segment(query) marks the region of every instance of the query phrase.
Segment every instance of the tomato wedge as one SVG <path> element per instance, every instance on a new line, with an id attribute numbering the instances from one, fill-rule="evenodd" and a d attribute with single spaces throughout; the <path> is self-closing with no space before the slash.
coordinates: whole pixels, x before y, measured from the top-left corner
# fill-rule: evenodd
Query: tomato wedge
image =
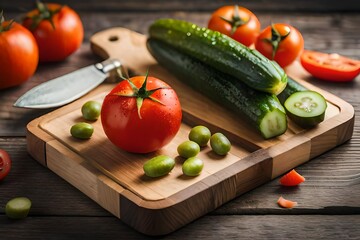
<path id="1" fill-rule="evenodd" d="M 302 65 L 310 74 L 319 79 L 324 80 L 336 82 L 348 82 L 354 80 L 360 72 L 360 61 L 347 58 L 338 54 L 334 53 L 331 54 L 313 51 L 305 50 L 301 55 L 300 60 Z"/>
<path id="2" fill-rule="evenodd" d="M 284 186 L 296 186 L 305 181 L 305 178 L 301 175 L 294 169 L 288 173 L 284 175 L 284 176 L 280 178 L 280 184 Z"/>
<path id="3" fill-rule="evenodd" d="M 277 202 L 280 207 L 287 208 L 292 208 L 296 206 L 297 206 L 297 202 L 291 201 L 286 199 L 281 196 L 280 196 Z"/>

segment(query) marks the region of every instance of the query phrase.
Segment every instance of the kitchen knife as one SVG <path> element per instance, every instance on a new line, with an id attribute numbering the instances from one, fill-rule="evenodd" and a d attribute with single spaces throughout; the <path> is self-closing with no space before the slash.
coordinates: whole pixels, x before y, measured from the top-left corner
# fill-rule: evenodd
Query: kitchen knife
<path id="1" fill-rule="evenodd" d="M 34 108 L 38 109 L 58 107 L 74 101 L 87 93 L 103 82 L 109 75 L 110 71 L 121 68 L 122 66 L 119 60 L 113 59 L 109 59 L 99 63 L 88 66 L 67 74 L 43 83 L 33 88 L 20 97 L 14 104 L 15 107 Z"/>

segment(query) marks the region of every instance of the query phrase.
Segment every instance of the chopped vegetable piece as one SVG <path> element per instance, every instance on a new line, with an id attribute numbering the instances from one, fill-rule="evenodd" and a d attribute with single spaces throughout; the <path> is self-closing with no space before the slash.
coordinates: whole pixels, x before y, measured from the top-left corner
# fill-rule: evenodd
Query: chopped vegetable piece
<path id="1" fill-rule="evenodd" d="M 280 179 L 280 184 L 284 186 L 296 186 L 300 184 L 305 181 L 305 178 L 301 175 L 294 169 L 292 170 L 282 177 Z"/>
<path id="2" fill-rule="evenodd" d="M 282 105 L 283 104 L 284 104 L 288 97 L 289 97 L 294 93 L 296 92 L 307 91 L 308 89 L 296 81 L 289 77 L 288 78 L 288 82 L 286 88 L 278 95 L 277 96 Z"/>
<path id="3" fill-rule="evenodd" d="M 24 197 L 16 197 L 7 202 L 5 209 L 5 212 L 8 217 L 12 219 L 21 219 L 27 217 L 31 207 L 31 202 L 28 198 Z"/>
<path id="4" fill-rule="evenodd" d="M 298 125 L 304 128 L 310 128 L 315 126 L 324 120 L 325 116 L 325 112 L 327 107 L 327 104 L 325 99 L 322 95 L 317 92 L 313 91 L 303 91 L 294 93 L 289 97 L 287 99 L 284 104 L 287 113 L 290 119 L 294 121 Z"/>
<path id="5" fill-rule="evenodd" d="M 302 66 L 312 75 L 317 78 L 323 80 L 335 82 L 346 82 L 351 81 L 357 77 L 360 73 L 360 61 L 348 58 L 335 53 L 331 54 L 313 51 L 305 50 L 302 54 L 300 58 Z"/>
<path id="6" fill-rule="evenodd" d="M 287 208 L 292 208 L 296 206 L 297 206 L 297 202 L 291 201 L 286 199 L 281 196 L 280 196 L 277 202 L 280 207 Z"/>

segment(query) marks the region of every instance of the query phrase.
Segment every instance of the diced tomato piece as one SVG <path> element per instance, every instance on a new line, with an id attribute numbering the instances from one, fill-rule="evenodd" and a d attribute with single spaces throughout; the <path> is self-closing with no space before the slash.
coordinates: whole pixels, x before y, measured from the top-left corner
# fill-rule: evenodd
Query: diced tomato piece
<path id="1" fill-rule="evenodd" d="M 297 172 L 296 171 L 294 168 L 293 170 L 288 173 L 282 177 L 280 179 L 280 184 L 284 186 L 296 186 L 305 181 L 305 178 Z"/>
<path id="2" fill-rule="evenodd" d="M 280 207 L 287 208 L 292 208 L 296 206 L 297 206 L 297 202 L 291 201 L 286 199 L 281 196 L 280 196 L 277 202 Z"/>

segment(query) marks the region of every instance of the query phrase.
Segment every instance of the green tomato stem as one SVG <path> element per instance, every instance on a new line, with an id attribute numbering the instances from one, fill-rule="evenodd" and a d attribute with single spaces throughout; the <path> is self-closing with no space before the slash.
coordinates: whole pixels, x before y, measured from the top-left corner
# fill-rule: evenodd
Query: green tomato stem
<path id="1" fill-rule="evenodd" d="M 46 20 L 44 21 L 49 21 L 53 29 L 55 29 L 55 26 L 53 20 L 53 16 L 60 12 L 63 7 L 64 6 L 61 6 L 58 8 L 54 10 L 50 10 L 47 6 L 47 5 L 43 3 L 39 0 L 37 0 L 36 3 L 36 8 L 38 9 L 39 13 L 31 17 L 27 17 L 25 18 L 30 18 L 32 21 L 32 23 L 30 27 L 32 30 L 36 29 L 41 22 L 41 21 Z"/>
<path id="2" fill-rule="evenodd" d="M 150 100 L 161 104 L 164 105 L 161 101 L 151 96 L 152 94 L 161 89 L 171 89 L 168 87 L 161 87 L 150 90 L 146 89 L 147 82 L 148 78 L 148 70 L 147 70 L 144 81 L 140 88 L 136 87 L 136 86 L 129 78 L 125 80 L 129 83 L 133 92 L 131 93 L 115 93 L 114 95 L 125 97 L 132 97 L 136 98 L 136 102 L 138 115 L 140 119 L 142 119 L 141 112 L 141 108 L 143 104 L 144 99 L 150 99 Z"/>
<path id="3" fill-rule="evenodd" d="M 234 13 L 231 20 L 225 18 L 221 16 L 220 17 L 221 19 L 230 24 L 232 28 L 231 33 L 232 34 L 234 34 L 238 27 L 244 25 L 250 21 L 251 17 L 246 21 L 245 21 L 240 17 L 239 13 L 239 9 L 238 5 L 235 5 L 234 8 Z"/>
<path id="4" fill-rule="evenodd" d="M 290 34 L 291 31 L 288 27 L 287 31 L 288 30 L 286 34 L 285 35 L 281 35 L 275 27 L 275 25 L 273 24 L 271 24 L 271 39 L 264 39 L 262 40 L 272 45 L 273 50 L 272 51 L 272 61 L 275 57 L 275 55 L 278 49 L 281 42 L 282 41 Z"/>
<path id="5" fill-rule="evenodd" d="M 0 33 L 3 32 L 10 30 L 12 25 L 14 22 L 13 18 L 12 20 L 10 20 L 9 24 L 5 25 L 7 26 L 2 26 L 2 25 L 5 21 L 5 19 L 3 13 L 3 9 L 0 13 Z"/>

